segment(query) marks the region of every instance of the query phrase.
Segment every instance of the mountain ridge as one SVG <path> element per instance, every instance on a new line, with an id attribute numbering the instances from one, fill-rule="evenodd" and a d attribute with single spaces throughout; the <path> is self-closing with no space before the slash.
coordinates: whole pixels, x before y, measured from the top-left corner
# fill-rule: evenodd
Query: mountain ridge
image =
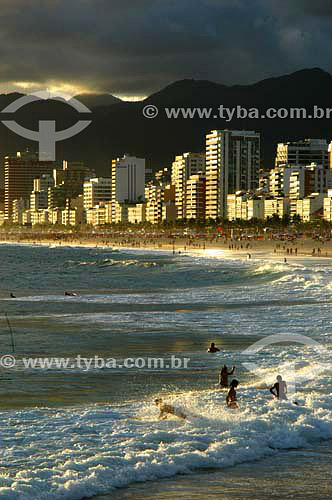
<path id="1" fill-rule="evenodd" d="M 236 118 L 229 122 L 219 117 L 201 119 L 196 116 L 192 119 L 179 118 L 171 119 L 167 118 L 164 108 L 211 108 L 217 113 L 220 105 L 231 108 L 239 106 L 246 108 L 257 108 L 263 114 L 267 108 L 275 108 L 306 107 L 310 113 L 314 105 L 324 108 L 332 108 L 331 88 L 332 84 L 332 75 L 318 68 L 310 68 L 244 85 L 226 85 L 205 80 L 183 79 L 170 84 L 141 101 L 131 102 L 123 101 L 108 94 L 83 96 L 84 102 L 91 111 L 92 124 L 80 134 L 70 139 L 57 143 L 57 159 L 84 160 L 92 167 L 96 169 L 98 175 L 109 175 L 110 160 L 127 152 L 147 158 L 147 165 L 155 169 L 171 165 L 175 155 L 188 151 L 203 151 L 205 147 L 205 134 L 213 129 L 242 129 L 255 130 L 262 134 L 262 166 L 272 168 L 277 142 L 310 137 L 332 139 L 332 122 L 328 119 L 287 119 Z M 53 119 L 57 120 L 57 130 L 62 130 L 82 119 L 79 114 L 64 102 L 56 101 L 40 101 L 26 106 L 17 112 L 16 121 L 27 128 L 38 130 L 40 120 Z M 37 150 L 37 143 L 17 136 L 0 123 L 0 150 L 2 154 L 18 151 L 27 147 Z M 11 102 L 23 95 L 18 93 L 0 94 L 0 111 Z M 148 105 L 156 105 L 160 111 L 154 120 L 143 117 L 143 108 Z"/>

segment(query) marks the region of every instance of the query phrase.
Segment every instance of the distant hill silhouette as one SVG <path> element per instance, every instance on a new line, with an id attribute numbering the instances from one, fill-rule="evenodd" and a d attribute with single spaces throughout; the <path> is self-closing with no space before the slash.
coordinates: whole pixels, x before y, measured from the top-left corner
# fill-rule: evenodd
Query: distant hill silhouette
<path id="1" fill-rule="evenodd" d="M 109 106 L 114 104 L 123 102 L 122 100 L 110 94 L 82 94 L 75 96 L 75 98 L 84 104 L 89 108 L 92 109 L 101 106 Z"/>
<path id="2" fill-rule="evenodd" d="M 261 132 L 263 165 L 267 167 L 272 167 L 277 142 L 309 137 L 332 139 L 332 121 L 327 119 L 235 119 L 230 122 L 217 118 L 201 119 L 167 119 L 164 111 L 164 107 L 189 107 L 194 108 L 213 107 L 217 111 L 220 104 L 229 107 L 241 106 L 248 108 L 259 108 L 262 115 L 267 108 L 275 108 L 306 107 L 310 114 L 314 105 L 324 108 L 332 108 L 332 75 L 318 68 L 314 68 L 275 78 L 270 78 L 251 85 L 240 85 L 228 86 L 207 81 L 184 80 L 175 82 L 140 102 L 124 102 L 110 95 L 88 95 L 78 96 L 93 112 L 89 118 L 93 120 L 91 125 L 79 135 L 57 144 L 57 159 L 83 159 L 101 175 L 109 172 L 109 163 L 112 158 L 125 153 L 146 157 L 149 165 L 155 169 L 170 165 L 175 155 L 187 151 L 203 151 L 205 146 L 205 134 L 212 129 L 247 129 Z M 24 126 L 38 130 L 38 121 L 45 119 L 56 119 L 58 131 L 75 123 L 81 116 L 64 102 L 44 101 L 26 106 L 17 113 L 16 120 Z M 0 123 L 0 153 L 14 152 L 28 146 L 32 149 L 36 149 L 36 144 L 15 135 Z M 146 119 L 141 112 L 148 103 L 159 107 L 159 116 L 154 119 Z M 0 110 L 21 95 L 19 94 L 0 95 Z M 2 114 L 1 119 L 10 118 Z"/>

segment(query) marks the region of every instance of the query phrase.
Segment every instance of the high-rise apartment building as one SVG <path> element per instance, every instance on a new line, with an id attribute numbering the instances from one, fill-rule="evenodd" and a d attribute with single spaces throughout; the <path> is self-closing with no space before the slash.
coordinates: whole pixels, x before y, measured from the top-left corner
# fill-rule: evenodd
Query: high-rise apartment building
<path id="1" fill-rule="evenodd" d="M 161 169 L 155 173 L 151 181 L 154 181 L 155 184 L 161 185 L 165 185 L 170 183 L 171 181 L 171 174 L 167 168 L 163 168 L 165 169 Z"/>
<path id="2" fill-rule="evenodd" d="M 317 194 L 324 194 L 328 192 L 328 189 L 332 188 L 332 171 L 328 170 L 322 166 L 312 164 L 312 165 L 290 168 L 291 173 L 289 181 L 290 216 L 294 216 L 297 212 L 297 200 L 308 197 L 314 193 Z"/>
<path id="3" fill-rule="evenodd" d="M 160 185 L 155 185 L 152 181 L 146 184 L 145 190 L 146 212 L 146 221 L 152 224 L 156 224 L 161 221 L 162 211 L 162 204 L 164 200 L 164 188 Z"/>
<path id="4" fill-rule="evenodd" d="M 327 222 L 332 222 L 332 189 L 329 189 L 327 193 L 324 198 L 323 203 L 323 219 L 329 221 Z"/>
<path id="5" fill-rule="evenodd" d="M 171 181 L 175 188 L 175 202 L 177 209 L 177 219 L 181 219 L 186 218 L 186 200 L 187 198 L 186 193 L 187 181 L 189 177 L 196 174 L 205 172 L 205 153 L 194 153 L 188 152 L 176 157 L 172 165 L 172 170 Z"/>
<path id="6" fill-rule="evenodd" d="M 54 187 L 54 181 L 53 177 L 49 174 L 43 174 L 43 175 L 35 179 L 34 180 L 33 190 L 30 195 L 30 210 L 35 211 L 41 209 L 48 209 L 48 189 Z"/>
<path id="7" fill-rule="evenodd" d="M 274 198 L 270 199 L 268 198 L 264 200 L 264 218 L 272 218 L 273 216 L 277 216 L 280 218 L 282 218 L 289 215 L 289 199 L 284 197 Z"/>
<path id="8" fill-rule="evenodd" d="M 205 174 L 201 173 L 202 174 L 191 175 L 186 183 L 186 195 L 185 218 L 189 220 L 192 219 L 201 220 L 205 219 L 205 195 L 206 183 Z"/>
<path id="9" fill-rule="evenodd" d="M 139 203 L 141 204 L 136 204 L 128 207 L 128 223 L 137 224 L 145 222 L 146 207 L 145 203 Z"/>
<path id="10" fill-rule="evenodd" d="M 36 211 L 42 209 L 47 209 L 48 207 L 48 192 L 46 191 L 33 191 L 30 195 L 30 208 L 32 211 Z"/>
<path id="11" fill-rule="evenodd" d="M 238 220 L 247 220 L 247 201 L 248 197 L 247 193 L 241 191 L 236 193 L 227 195 L 227 217 L 229 221 Z"/>
<path id="12" fill-rule="evenodd" d="M 22 224 L 23 222 L 23 215 L 26 210 L 29 210 L 30 207 L 28 198 L 20 198 L 22 199 L 14 200 L 12 206 L 13 206 L 12 215 L 12 219 L 11 219 L 14 224 Z"/>
<path id="13" fill-rule="evenodd" d="M 302 199 L 298 199 L 296 203 L 296 215 L 300 217 L 303 222 L 309 222 L 315 219 L 321 219 L 322 210 L 324 201 L 324 194 L 320 193 L 314 193 L 309 196 Z"/>
<path id="14" fill-rule="evenodd" d="M 254 191 L 258 186 L 258 179 L 260 164 L 260 134 L 253 131 L 212 130 L 206 137 L 206 218 L 216 219 L 218 217 L 226 217 L 227 195 L 241 190 L 246 191 Z"/>
<path id="15" fill-rule="evenodd" d="M 86 166 L 84 162 L 78 161 L 63 161 L 61 170 L 58 168 L 54 170 L 53 175 L 55 183 L 55 187 L 64 187 L 66 191 L 66 197 L 69 198 L 75 197 L 82 193 L 83 189 L 83 185 L 85 181 L 91 178 L 95 177 L 95 172 L 91 169 Z"/>
<path id="16" fill-rule="evenodd" d="M 332 170 L 332 142 L 330 142 L 328 146 L 328 157 L 329 169 Z"/>
<path id="17" fill-rule="evenodd" d="M 5 174 L 5 220 L 8 221 L 11 219 L 13 208 L 12 204 L 14 200 L 22 198 L 28 198 L 33 188 L 34 179 L 44 174 L 51 174 L 54 167 L 54 163 L 49 161 L 39 161 L 38 154 L 29 152 L 19 152 L 15 155 L 6 156 L 4 160 Z"/>
<path id="18" fill-rule="evenodd" d="M 261 191 L 259 192 L 263 192 L 268 193 L 270 189 L 270 170 L 266 170 L 260 169 L 259 173 L 258 188 Z"/>
<path id="19" fill-rule="evenodd" d="M 112 196 L 111 188 L 112 184 L 111 179 L 105 178 L 93 178 L 88 181 L 84 182 L 83 193 L 83 202 L 85 211 L 92 208 L 102 202 L 110 201 Z"/>
<path id="20" fill-rule="evenodd" d="M 117 158 L 112 161 L 112 201 L 116 201 L 120 203 L 132 203 L 143 200 L 145 187 L 145 159 L 124 155 L 123 158 Z"/>
<path id="21" fill-rule="evenodd" d="M 231 221 L 239 219 L 241 220 L 264 219 L 264 197 L 256 197 L 249 193 L 237 192 L 238 193 L 227 195 L 227 218 Z"/>
<path id="22" fill-rule="evenodd" d="M 279 165 L 269 171 L 269 190 L 270 194 L 274 197 L 283 197 L 283 196 L 287 197 L 289 194 L 289 187 L 290 177 L 296 166 L 290 167 L 286 165 Z"/>
<path id="23" fill-rule="evenodd" d="M 279 143 L 277 147 L 277 154 L 275 162 L 275 166 L 286 165 L 292 166 L 295 165 L 307 165 L 314 163 L 321 165 L 325 168 L 329 168 L 329 158 L 328 145 L 326 139 L 306 139 L 298 141 L 283 143 Z"/>
<path id="24" fill-rule="evenodd" d="M 49 174 L 44 174 L 34 179 L 33 184 L 33 190 L 36 191 L 48 191 L 48 188 L 54 186 L 54 178 Z"/>
<path id="25" fill-rule="evenodd" d="M 80 195 L 75 198 L 68 198 L 66 201 L 66 205 L 65 209 L 61 213 L 61 221 L 63 225 L 68 226 L 74 226 L 83 223 L 84 219 L 85 219 L 84 215 L 83 199 L 83 195 Z"/>

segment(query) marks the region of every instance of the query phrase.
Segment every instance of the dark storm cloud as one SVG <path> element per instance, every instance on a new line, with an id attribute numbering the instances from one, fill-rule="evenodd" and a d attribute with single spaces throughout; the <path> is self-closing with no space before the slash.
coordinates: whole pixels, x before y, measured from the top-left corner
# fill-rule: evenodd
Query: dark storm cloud
<path id="1" fill-rule="evenodd" d="M 330 0 L 272 0 L 275 4 L 285 11 L 291 13 L 297 13 L 297 14 L 322 17 L 332 16 L 332 4 Z"/>
<path id="2" fill-rule="evenodd" d="M 53 81 L 63 82 L 96 90 L 135 95 L 147 94 L 176 79 L 187 78 L 209 79 L 227 83 L 244 83 L 306 67 L 320 66 L 329 71 L 332 48 L 330 29 L 331 3 L 323 1 L 241 0 L 73 0 L 1 0 L 0 23 L 0 86 L 22 81 L 42 83 Z"/>

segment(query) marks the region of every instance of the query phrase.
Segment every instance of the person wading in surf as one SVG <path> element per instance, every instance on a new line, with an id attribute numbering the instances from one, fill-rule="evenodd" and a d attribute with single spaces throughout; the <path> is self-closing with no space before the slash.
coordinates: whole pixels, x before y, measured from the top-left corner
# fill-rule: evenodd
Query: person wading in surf
<path id="1" fill-rule="evenodd" d="M 237 401 L 236 390 L 235 390 L 238 385 L 238 381 L 235 379 L 231 380 L 230 389 L 226 398 L 226 401 L 227 407 L 231 409 L 235 409 L 239 408 L 238 402 Z"/>
<path id="2" fill-rule="evenodd" d="M 287 400 L 287 385 L 280 375 L 277 376 L 277 381 L 270 389 L 270 391 L 276 399 L 281 400 Z"/>
<path id="3" fill-rule="evenodd" d="M 232 370 L 228 372 L 228 369 L 226 365 L 224 365 L 221 369 L 219 377 L 219 383 L 221 388 L 225 388 L 229 386 L 228 381 L 228 376 L 233 374 L 235 370 L 235 366 L 233 366 Z"/>

